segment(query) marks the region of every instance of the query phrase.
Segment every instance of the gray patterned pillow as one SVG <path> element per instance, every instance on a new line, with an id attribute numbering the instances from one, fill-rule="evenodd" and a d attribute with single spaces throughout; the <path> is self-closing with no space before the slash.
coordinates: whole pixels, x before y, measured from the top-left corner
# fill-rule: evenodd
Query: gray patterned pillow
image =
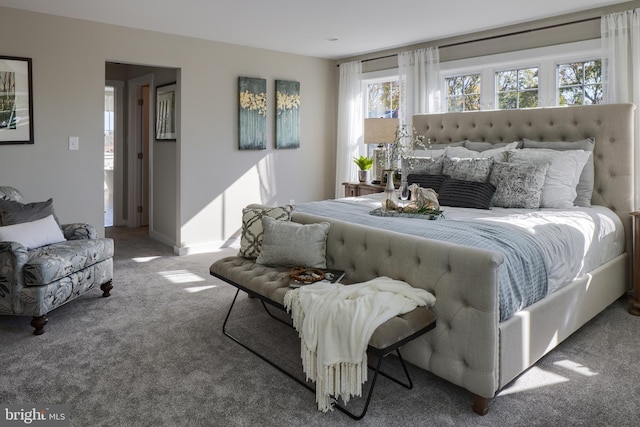
<path id="1" fill-rule="evenodd" d="M 408 174 L 440 175 L 442 173 L 443 159 L 443 155 L 438 157 L 403 157 L 401 161 L 401 168 L 403 176 L 408 176 Z"/>
<path id="2" fill-rule="evenodd" d="M 326 242 L 330 224 L 326 222 L 314 223 L 305 225 L 291 222 L 278 221 L 265 216 L 262 220 L 264 231 L 262 248 L 256 262 L 265 265 L 275 265 L 296 266 L 316 268 L 326 268 Z"/>
<path id="3" fill-rule="evenodd" d="M 496 188 L 492 201 L 493 206 L 509 208 L 523 208 L 536 209 L 540 207 L 542 190 L 544 184 L 547 171 L 550 165 L 548 163 L 530 164 L 521 164 L 502 162 L 496 162 L 493 166 L 489 179 L 489 183 L 493 184 Z"/>
<path id="4" fill-rule="evenodd" d="M 486 182 L 491 171 L 494 160 L 491 158 L 455 158 L 445 157 L 443 163 L 442 175 L 448 175 L 453 179 L 467 181 Z"/>
<path id="5" fill-rule="evenodd" d="M 262 217 L 268 217 L 283 221 L 290 221 L 292 211 L 294 207 L 291 205 L 286 205 L 281 207 L 267 208 L 243 208 L 241 244 L 239 252 L 239 256 L 247 258 L 257 258 L 261 251 L 263 236 L 263 232 Z"/>

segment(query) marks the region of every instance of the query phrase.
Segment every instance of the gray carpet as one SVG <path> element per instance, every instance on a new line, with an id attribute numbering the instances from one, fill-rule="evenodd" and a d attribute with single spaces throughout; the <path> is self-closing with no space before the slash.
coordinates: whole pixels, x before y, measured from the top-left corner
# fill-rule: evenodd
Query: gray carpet
<path id="1" fill-rule="evenodd" d="M 50 313 L 45 335 L 34 337 L 27 317 L 0 316 L 0 404 L 70 403 L 73 426 L 337 426 L 348 425 L 375 426 L 536 426 L 569 425 L 612 426 L 636 425 L 640 407 L 640 351 L 640 318 L 627 314 L 625 300 L 616 302 L 530 369 L 492 401 L 489 414 L 483 417 L 472 414 L 470 393 L 411 365 L 415 388 L 408 391 L 384 378 L 379 378 L 368 415 L 357 423 L 338 411 L 322 414 L 316 410 L 314 395 L 222 334 L 221 326 L 236 289 L 209 276 L 208 267 L 215 258 L 236 253 L 236 249 L 181 257 L 174 256 L 171 249 L 146 236 L 146 230 L 113 229 L 108 234 L 116 238 L 114 289 L 110 298 L 102 298 L 98 289 Z M 228 329 L 272 355 L 293 371 L 300 372 L 299 345 L 295 332 L 267 316 L 258 301 L 241 296 Z M 362 400 L 353 400 L 349 406 L 358 410 Z M 393 357 L 388 364 L 395 370 Z"/>

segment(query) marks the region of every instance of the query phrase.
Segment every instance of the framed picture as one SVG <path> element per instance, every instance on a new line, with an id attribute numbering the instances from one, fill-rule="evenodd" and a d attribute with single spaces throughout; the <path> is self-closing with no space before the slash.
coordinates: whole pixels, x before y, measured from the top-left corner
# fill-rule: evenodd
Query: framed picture
<path id="1" fill-rule="evenodd" d="M 238 85 L 239 87 L 239 150 L 246 150 L 266 149 L 266 139 L 267 135 L 266 128 L 267 97 L 266 92 L 266 79 L 243 77 L 239 77 Z"/>
<path id="2" fill-rule="evenodd" d="M 276 121 L 275 125 L 276 131 L 276 148 L 300 148 L 300 83 L 296 81 L 290 81 L 276 80 Z"/>
<path id="3" fill-rule="evenodd" d="M 176 141 L 176 116 L 175 112 L 176 94 L 176 82 L 156 87 L 155 131 L 155 139 L 158 141 Z"/>
<path id="4" fill-rule="evenodd" d="M 0 56 L 0 144 L 34 144 L 33 119 L 32 64 L 31 58 Z"/>

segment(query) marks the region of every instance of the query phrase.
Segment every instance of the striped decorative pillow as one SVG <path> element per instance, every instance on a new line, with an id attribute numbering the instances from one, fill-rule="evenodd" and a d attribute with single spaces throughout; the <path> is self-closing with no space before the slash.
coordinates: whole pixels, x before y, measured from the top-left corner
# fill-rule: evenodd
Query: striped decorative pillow
<path id="1" fill-rule="evenodd" d="M 439 191 L 440 187 L 444 181 L 449 177 L 445 175 L 412 174 L 408 174 L 407 179 L 408 185 L 417 184 L 421 187 L 426 188 L 430 188 L 437 192 Z"/>
<path id="2" fill-rule="evenodd" d="M 454 179 L 447 179 L 442 184 L 438 193 L 438 199 L 441 206 L 460 207 L 467 208 L 486 209 L 490 209 L 492 198 L 496 190 L 495 186 L 487 182 L 466 181 Z"/>

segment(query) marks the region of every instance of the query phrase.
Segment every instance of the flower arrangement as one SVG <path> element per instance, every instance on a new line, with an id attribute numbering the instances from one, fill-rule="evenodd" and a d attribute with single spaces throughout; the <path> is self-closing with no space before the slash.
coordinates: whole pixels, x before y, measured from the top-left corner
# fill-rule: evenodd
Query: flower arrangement
<path id="1" fill-rule="evenodd" d="M 399 125 L 395 133 L 395 137 L 394 142 L 388 145 L 387 150 L 387 163 L 388 169 L 396 169 L 399 161 L 404 157 L 409 157 L 413 155 L 413 151 L 419 148 L 425 149 L 430 146 L 430 139 L 426 143 L 424 142 L 425 136 L 418 134 L 415 128 L 411 126 L 409 131 L 409 125 Z"/>

